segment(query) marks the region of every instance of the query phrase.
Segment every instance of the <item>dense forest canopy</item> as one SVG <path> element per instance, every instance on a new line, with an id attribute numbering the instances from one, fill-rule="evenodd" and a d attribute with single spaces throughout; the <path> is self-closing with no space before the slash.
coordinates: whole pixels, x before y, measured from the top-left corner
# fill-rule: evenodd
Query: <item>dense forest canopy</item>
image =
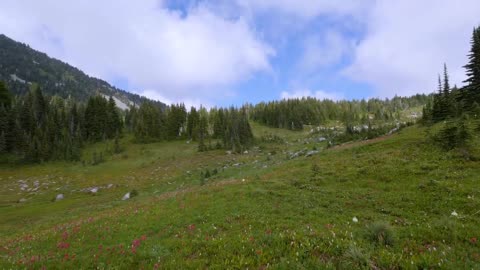
<path id="1" fill-rule="evenodd" d="M 419 94 L 411 97 L 396 97 L 384 100 L 378 99 L 344 101 L 320 100 L 313 98 L 291 99 L 258 104 L 252 107 L 251 112 L 251 116 L 253 120 L 271 127 L 291 129 L 292 130 L 302 130 L 304 125 L 324 125 L 332 121 L 340 121 L 347 124 L 368 124 L 372 122 L 388 121 L 400 120 L 400 112 L 407 109 L 425 105 L 431 97 L 423 94 Z"/>

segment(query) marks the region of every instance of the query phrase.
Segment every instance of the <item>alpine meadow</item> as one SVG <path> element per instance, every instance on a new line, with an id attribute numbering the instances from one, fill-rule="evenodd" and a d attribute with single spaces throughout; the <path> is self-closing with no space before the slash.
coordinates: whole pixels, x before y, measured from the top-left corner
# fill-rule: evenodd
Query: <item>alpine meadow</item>
<path id="1" fill-rule="evenodd" d="M 54 1 L 41 5 L 33 0 L 0 2 L 0 269 L 480 269 L 480 35 L 479 4 L 469 0 L 458 1 L 458 9 L 452 1 L 426 1 L 436 8 L 408 0 L 400 4 L 389 1 L 253 1 L 181 0 L 107 1 L 92 5 Z M 435 16 L 436 23 L 425 22 Z"/>

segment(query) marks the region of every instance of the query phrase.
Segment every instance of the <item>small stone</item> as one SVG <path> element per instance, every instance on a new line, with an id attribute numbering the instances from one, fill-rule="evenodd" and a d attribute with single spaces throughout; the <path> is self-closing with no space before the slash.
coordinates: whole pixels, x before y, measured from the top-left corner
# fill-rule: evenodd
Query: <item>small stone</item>
<path id="1" fill-rule="evenodd" d="M 458 213 L 454 210 L 451 214 L 451 216 L 457 217 L 458 215 Z"/>
<path id="2" fill-rule="evenodd" d="M 55 199 L 55 201 L 59 201 L 64 199 L 64 195 L 62 194 L 58 194 Z"/>
<path id="3" fill-rule="evenodd" d="M 98 192 L 99 188 L 98 190 L 98 187 L 93 187 L 95 188 L 90 189 L 90 192 L 94 194 Z"/>
<path id="4" fill-rule="evenodd" d="M 352 220 L 355 224 L 356 223 L 358 222 L 358 218 L 357 217 L 353 217 Z"/>
<path id="5" fill-rule="evenodd" d="M 130 199 L 130 192 L 129 192 L 125 194 L 122 199 L 123 201 L 126 200 Z"/>
<path id="6" fill-rule="evenodd" d="M 27 201 L 27 199 L 23 198 L 22 198 L 17 202 L 19 203 L 23 203 Z"/>

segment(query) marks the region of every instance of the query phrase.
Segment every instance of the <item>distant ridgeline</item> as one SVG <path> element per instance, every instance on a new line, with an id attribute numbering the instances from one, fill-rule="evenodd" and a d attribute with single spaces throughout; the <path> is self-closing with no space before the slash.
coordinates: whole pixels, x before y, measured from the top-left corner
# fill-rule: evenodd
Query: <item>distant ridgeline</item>
<path id="1" fill-rule="evenodd" d="M 425 105 L 432 97 L 420 94 L 410 97 L 398 97 L 383 100 L 377 99 L 346 101 L 319 100 L 314 98 L 293 99 L 260 103 L 252 107 L 251 112 L 251 118 L 255 121 L 271 127 L 288 129 L 293 130 L 302 130 L 305 125 L 324 125 L 334 121 L 339 121 L 343 123 L 347 126 L 354 125 L 365 125 L 383 123 L 387 121 L 400 121 L 402 112 L 404 112 L 408 109 Z M 413 118 L 418 117 L 414 113 Z"/>
<path id="2" fill-rule="evenodd" d="M 445 124 L 438 134 L 433 134 L 432 137 L 439 145 L 448 150 L 460 147 L 464 148 L 468 146 L 469 139 L 474 135 L 480 133 L 480 27 L 474 29 L 471 41 L 471 49 L 468 55 L 469 62 L 465 66 L 467 78 L 465 81 L 466 85 L 462 88 L 450 87 L 449 77 L 446 64 L 444 65 L 443 78 L 439 75 L 438 91 L 430 102 L 428 102 L 423 111 L 423 123 L 429 126 L 441 122 Z"/>
<path id="3" fill-rule="evenodd" d="M 51 58 L 47 55 L 32 49 L 27 45 L 15 41 L 0 33 L 0 81 L 4 81 L 11 92 L 15 94 L 24 95 L 29 91 L 32 84 L 38 84 L 45 94 L 51 96 L 57 95 L 63 98 L 72 98 L 77 101 L 81 101 L 86 102 L 92 95 L 102 94 L 108 97 L 113 96 L 117 103 L 117 106 L 125 108 L 134 104 L 138 105 L 148 100 L 147 98 L 118 89 L 114 87 L 102 80 L 88 76 L 82 71 L 59 60 Z M 165 104 L 155 101 L 150 101 L 163 108 Z"/>

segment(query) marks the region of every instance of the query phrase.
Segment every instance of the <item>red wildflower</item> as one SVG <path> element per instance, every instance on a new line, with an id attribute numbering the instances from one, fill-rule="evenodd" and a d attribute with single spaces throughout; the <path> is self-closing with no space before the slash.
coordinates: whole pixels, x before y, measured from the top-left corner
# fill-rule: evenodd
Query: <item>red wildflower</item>
<path id="1" fill-rule="evenodd" d="M 475 244 L 477 243 L 477 238 L 476 237 L 472 237 L 470 240 L 470 243 Z"/>
<path id="2" fill-rule="evenodd" d="M 141 242 L 139 239 L 135 239 L 134 241 L 133 239 L 132 246 L 132 247 L 136 247 L 135 248 L 139 246 L 140 246 Z"/>
<path id="3" fill-rule="evenodd" d="M 146 235 L 142 235 L 141 238 L 142 241 L 145 241 L 147 239 Z"/>
<path id="4" fill-rule="evenodd" d="M 191 231 L 195 230 L 196 227 L 195 224 L 192 224 L 188 226 L 188 229 Z"/>
<path id="5" fill-rule="evenodd" d="M 65 242 L 61 242 L 57 244 L 57 248 L 62 249 L 68 249 L 70 246 L 70 244 Z"/>

